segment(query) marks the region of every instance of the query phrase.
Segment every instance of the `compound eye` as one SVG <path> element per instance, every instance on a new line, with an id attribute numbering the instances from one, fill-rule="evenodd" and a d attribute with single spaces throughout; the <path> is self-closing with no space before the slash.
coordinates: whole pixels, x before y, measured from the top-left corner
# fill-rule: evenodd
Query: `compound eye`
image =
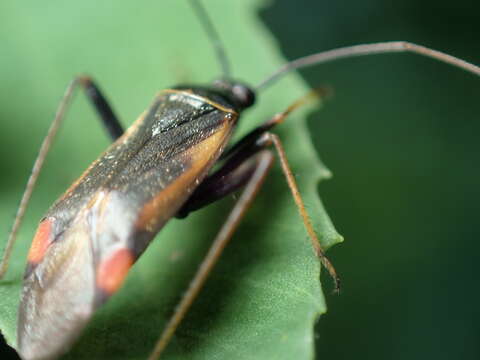
<path id="1" fill-rule="evenodd" d="M 232 88 L 232 93 L 239 104 L 242 108 L 247 108 L 253 105 L 255 101 L 255 93 L 248 87 L 244 85 L 239 84 L 235 84 Z"/>

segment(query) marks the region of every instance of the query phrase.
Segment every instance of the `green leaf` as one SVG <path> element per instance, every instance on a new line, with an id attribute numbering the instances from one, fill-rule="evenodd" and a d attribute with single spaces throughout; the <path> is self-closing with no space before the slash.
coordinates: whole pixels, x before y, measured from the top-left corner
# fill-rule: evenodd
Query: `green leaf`
<path id="1" fill-rule="evenodd" d="M 2 188 L 1 221 L 2 229 L 7 229 L 36 151 L 64 88 L 75 74 L 88 73 L 97 80 L 125 124 L 130 124 L 147 106 L 158 90 L 180 82 L 207 83 L 218 75 L 218 67 L 209 43 L 186 1 L 175 0 L 121 3 L 113 1 L 62 2 L 58 0 L 42 3 L 5 0 L 0 5 L 5 20 L 0 23 L 0 33 L 11 35 L 4 45 L 0 66 L 7 71 L 1 85 L 2 154 L 16 152 L 2 163 Z M 320 268 L 279 166 L 275 166 L 261 193 L 229 245 L 194 306 L 176 333 L 164 359 L 313 359 L 313 324 L 326 309 L 319 281 Z M 82 337 L 66 358 L 145 359 L 234 201 L 229 198 L 183 220 L 171 220 L 131 271 L 123 288 L 95 316 Z M 79 95 L 49 157 L 17 244 L 8 274 L 0 283 L 0 325 L 8 344 L 15 345 L 16 314 L 26 253 L 38 219 L 41 215 L 108 143 L 84 97 Z M 278 55 L 275 43 L 255 15 L 264 2 L 253 0 L 234 2 L 213 0 L 204 2 L 226 44 L 236 78 L 254 85 L 285 62 Z M 329 177 L 329 171 L 321 164 L 312 147 L 302 119 L 308 109 L 304 108 L 294 114 L 278 128 L 299 186 L 323 246 L 327 248 L 341 240 L 319 201 L 316 188 L 319 179 Z M 309 90 L 296 76 L 291 74 L 272 88 L 259 95 L 257 107 L 243 116 L 236 137 L 285 108 Z"/>

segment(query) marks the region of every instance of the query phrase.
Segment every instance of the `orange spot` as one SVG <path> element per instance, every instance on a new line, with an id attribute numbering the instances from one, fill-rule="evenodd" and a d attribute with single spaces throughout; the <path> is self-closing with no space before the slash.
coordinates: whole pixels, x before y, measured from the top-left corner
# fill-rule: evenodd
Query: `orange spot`
<path id="1" fill-rule="evenodd" d="M 111 295 L 118 290 L 121 286 L 130 268 L 134 262 L 134 254 L 128 249 L 124 248 L 119 250 L 114 253 L 106 260 L 101 263 L 97 271 L 97 287 L 104 291 L 107 295 Z"/>
<path id="2" fill-rule="evenodd" d="M 49 219 L 47 219 L 40 223 L 31 245 L 28 255 L 28 261 L 35 265 L 41 261 L 44 256 L 46 252 L 48 247 L 52 241 L 51 233 L 53 221 Z"/>

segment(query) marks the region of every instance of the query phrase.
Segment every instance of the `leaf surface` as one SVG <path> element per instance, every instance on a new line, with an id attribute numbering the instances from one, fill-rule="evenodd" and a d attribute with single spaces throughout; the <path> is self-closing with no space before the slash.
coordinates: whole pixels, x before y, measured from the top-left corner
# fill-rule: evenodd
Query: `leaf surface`
<path id="1" fill-rule="evenodd" d="M 157 90 L 182 82 L 207 83 L 218 75 L 218 67 L 205 35 L 185 1 L 148 1 L 140 3 L 96 2 L 92 0 L 70 3 L 53 1 L 46 5 L 30 1 L 25 4 L 7 0 L 0 5 L 0 11 L 8 16 L 0 25 L 0 33 L 11 33 L 1 65 L 6 70 L 1 92 L 3 119 L 19 119 L 3 125 L 4 146 L 16 144 L 15 162 L 6 158 L 2 191 L 2 228 L 6 229 L 13 213 L 34 156 L 63 88 L 74 75 L 87 72 L 97 80 L 125 124 L 130 124 L 148 105 Z M 280 168 L 276 165 L 254 205 L 245 218 L 197 301 L 177 332 L 164 359 L 313 359 L 313 326 L 318 316 L 326 310 L 319 280 L 320 269 Z M 95 316 L 82 337 L 66 358 L 145 359 L 235 200 L 231 197 L 182 220 L 171 220 L 131 271 L 123 288 Z M 38 219 L 48 207 L 97 155 L 107 142 L 82 94 L 73 105 L 43 174 L 20 236 L 7 277 L 0 282 L 0 328 L 8 343 L 15 345 L 16 314 L 26 253 Z M 256 16 L 263 1 L 224 2 L 211 0 L 205 4 L 226 45 L 236 78 L 254 85 L 282 64 L 272 35 L 268 34 Z M 282 139 L 299 186 L 322 243 L 326 248 L 341 240 L 321 204 L 316 189 L 319 179 L 329 177 L 329 172 L 317 158 L 302 119 L 309 108 L 294 113 L 276 132 Z M 309 90 L 293 73 L 260 95 L 255 109 L 243 115 L 236 138 L 289 105 Z"/>

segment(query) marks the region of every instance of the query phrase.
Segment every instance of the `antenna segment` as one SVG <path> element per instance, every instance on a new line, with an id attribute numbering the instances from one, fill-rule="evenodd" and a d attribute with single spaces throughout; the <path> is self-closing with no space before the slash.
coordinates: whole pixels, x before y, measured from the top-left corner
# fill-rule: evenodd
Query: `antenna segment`
<path id="1" fill-rule="evenodd" d="M 231 73 L 230 64 L 223 44 L 218 33 L 205 9 L 199 0 L 189 0 L 189 2 L 194 11 L 197 15 L 202 26 L 213 47 L 216 54 L 217 59 L 221 68 L 222 76 L 225 79 L 231 79 Z"/>
<path id="2" fill-rule="evenodd" d="M 432 58 L 437 60 L 457 67 L 474 74 L 480 77 L 480 67 L 445 53 L 412 43 L 401 41 L 395 41 L 391 42 L 386 42 L 349 46 L 326 51 L 299 58 L 284 65 L 257 85 L 254 90 L 259 90 L 268 86 L 290 71 L 340 59 L 350 57 L 384 53 L 406 52 L 415 53 L 423 56 Z"/>

